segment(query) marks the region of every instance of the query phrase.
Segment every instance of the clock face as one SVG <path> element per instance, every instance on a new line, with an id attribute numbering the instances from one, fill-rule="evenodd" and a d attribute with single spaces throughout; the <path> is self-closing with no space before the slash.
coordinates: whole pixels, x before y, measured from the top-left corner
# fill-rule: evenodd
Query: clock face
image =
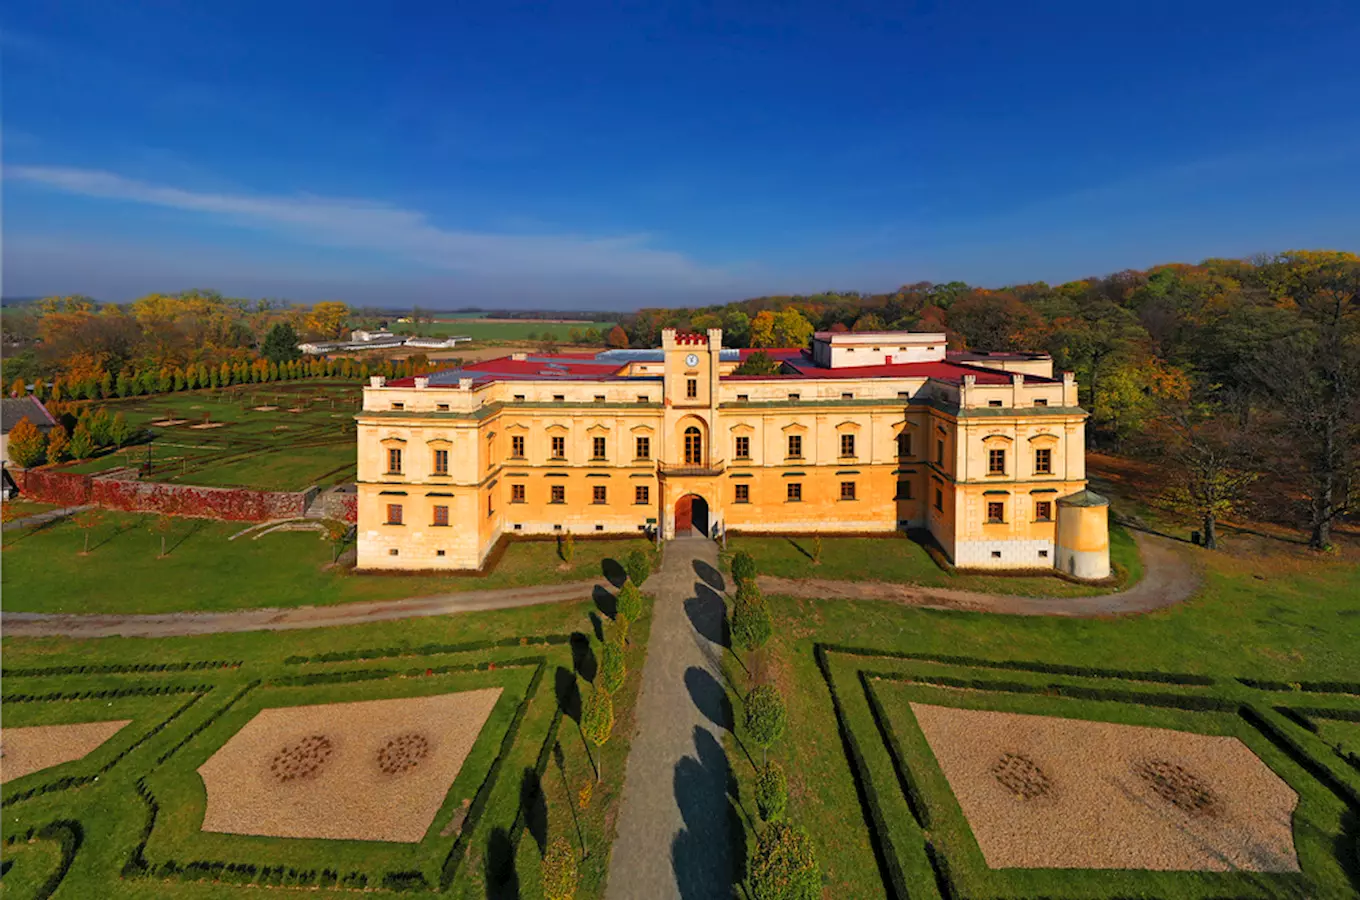
<path id="1" fill-rule="evenodd" d="M 698 365 L 699 359 L 697 355 L 692 353 L 686 356 L 685 362 L 687 366 L 693 367 Z"/>

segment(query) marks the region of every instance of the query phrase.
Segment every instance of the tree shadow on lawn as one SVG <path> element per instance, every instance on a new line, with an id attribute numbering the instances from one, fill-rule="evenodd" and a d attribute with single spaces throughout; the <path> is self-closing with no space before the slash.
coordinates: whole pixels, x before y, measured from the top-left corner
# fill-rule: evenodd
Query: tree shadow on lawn
<path id="1" fill-rule="evenodd" d="M 610 593 L 603 585 L 595 585 L 592 591 L 592 598 L 600 612 L 612 620 L 617 615 L 617 601 L 615 595 Z"/>
<path id="2" fill-rule="evenodd" d="M 788 544 L 796 550 L 800 554 L 810 561 L 813 559 L 812 554 L 798 543 L 792 538 L 786 538 Z"/>
<path id="3" fill-rule="evenodd" d="M 164 555 L 168 556 L 188 540 L 202 530 L 206 525 L 205 520 L 201 519 L 194 519 L 192 525 L 181 535 L 174 542 L 169 544 Z"/>
<path id="4" fill-rule="evenodd" d="M 547 844 L 548 812 L 540 777 L 533 767 L 526 767 L 522 774 L 520 797 L 520 812 L 527 830 L 537 843 L 540 859 L 546 854 Z"/>
<path id="5" fill-rule="evenodd" d="M 574 669 L 586 682 L 593 682 L 598 669 L 596 657 L 588 638 L 583 634 L 577 632 L 572 634 L 570 639 Z"/>
<path id="6" fill-rule="evenodd" d="M 616 560 L 611 558 L 607 558 L 602 561 L 602 573 L 604 578 L 616 589 L 622 588 L 627 579 L 627 573 L 623 566 Z"/>
<path id="7" fill-rule="evenodd" d="M 555 691 L 558 705 L 564 714 L 579 724 L 582 710 L 582 700 L 577 676 L 562 666 L 557 666 L 555 673 Z"/>
<path id="8" fill-rule="evenodd" d="M 116 538 L 121 535 L 136 528 L 136 523 L 130 522 L 125 522 L 118 525 L 113 529 L 102 536 L 102 538 L 92 543 L 89 548 L 89 554 L 111 542 Z"/>
<path id="9" fill-rule="evenodd" d="M 725 579 L 721 572 L 705 561 L 696 559 L 693 563 L 693 567 L 696 574 L 707 586 L 718 592 L 726 591 Z"/>
<path id="10" fill-rule="evenodd" d="M 487 900 L 516 900 L 520 897 L 519 878 L 514 866 L 516 849 L 508 831 L 504 828 L 498 827 L 493 830 L 488 842 L 484 866 L 484 877 Z"/>

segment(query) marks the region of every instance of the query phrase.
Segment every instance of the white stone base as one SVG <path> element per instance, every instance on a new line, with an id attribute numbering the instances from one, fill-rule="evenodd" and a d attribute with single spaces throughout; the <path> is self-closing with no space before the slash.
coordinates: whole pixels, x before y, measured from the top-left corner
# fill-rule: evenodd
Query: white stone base
<path id="1" fill-rule="evenodd" d="M 1078 578 L 1096 580 L 1108 578 L 1111 574 L 1111 569 L 1108 551 L 1077 551 L 1065 548 L 1059 548 L 1057 565 L 1060 571 Z"/>
<path id="2" fill-rule="evenodd" d="M 1056 555 L 1054 543 L 1049 540 L 1007 541 L 997 540 L 993 541 L 960 541 L 955 544 L 953 562 L 956 567 L 972 569 L 992 568 L 1001 569 L 1053 569 Z"/>

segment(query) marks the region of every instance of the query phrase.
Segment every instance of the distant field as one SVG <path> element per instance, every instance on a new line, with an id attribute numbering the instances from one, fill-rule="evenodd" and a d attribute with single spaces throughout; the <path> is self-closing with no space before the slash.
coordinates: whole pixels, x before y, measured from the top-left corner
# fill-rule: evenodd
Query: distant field
<path id="1" fill-rule="evenodd" d="M 152 471 L 144 480 L 226 487 L 247 487 L 266 490 L 300 490 L 317 483 L 323 487 L 352 480 L 355 474 L 355 426 L 352 418 L 361 399 L 361 387 L 354 382 L 308 382 L 259 385 L 243 385 L 217 390 L 185 392 L 107 402 L 109 409 L 123 412 L 133 426 L 150 429 L 153 440 L 71 466 L 67 470 L 90 473 L 151 461 Z M 221 425 L 204 428 L 205 420 Z"/>
<path id="2" fill-rule="evenodd" d="M 567 341 L 572 330 L 584 332 L 592 328 L 606 334 L 615 322 L 599 322 L 544 320 L 506 320 L 502 319 L 452 318 L 418 326 L 411 324 L 395 324 L 391 326 L 392 332 L 400 334 L 420 334 L 424 336 L 436 336 L 467 335 L 476 340 L 492 340 L 515 341 L 528 340 L 532 334 L 538 339 L 551 339 L 557 341 Z"/>

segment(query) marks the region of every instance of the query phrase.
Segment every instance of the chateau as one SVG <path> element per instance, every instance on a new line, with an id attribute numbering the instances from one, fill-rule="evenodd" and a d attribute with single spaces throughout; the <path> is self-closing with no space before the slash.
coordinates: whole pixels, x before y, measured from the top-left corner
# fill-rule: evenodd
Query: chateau
<path id="1" fill-rule="evenodd" d="M 461 570 L 480 568 L 500 537 L 510 535 L 655 533 L 663 538 L 743 532 L 836 534 L 926 529 L 960 568 L 1058 569 L 1084 579 L 1109 576 L 1106 503 L 1085 488 L 1084 421 L 1072 373 L 1054 376 L 1051 357 L 1038 354 L 948 352 L 945 334 L 908 332 L 816 333 L 807 349 L 766 350 L 779 369 L 771 375 L 732 374 L 752 350 L 721 348 L 722 331 L 701 334 L 663 331 L 662 348 L 544 356 L 517 354 L 409 379 L 372 378 L 358 417 L 358 565 L 360 569 Z"/>

